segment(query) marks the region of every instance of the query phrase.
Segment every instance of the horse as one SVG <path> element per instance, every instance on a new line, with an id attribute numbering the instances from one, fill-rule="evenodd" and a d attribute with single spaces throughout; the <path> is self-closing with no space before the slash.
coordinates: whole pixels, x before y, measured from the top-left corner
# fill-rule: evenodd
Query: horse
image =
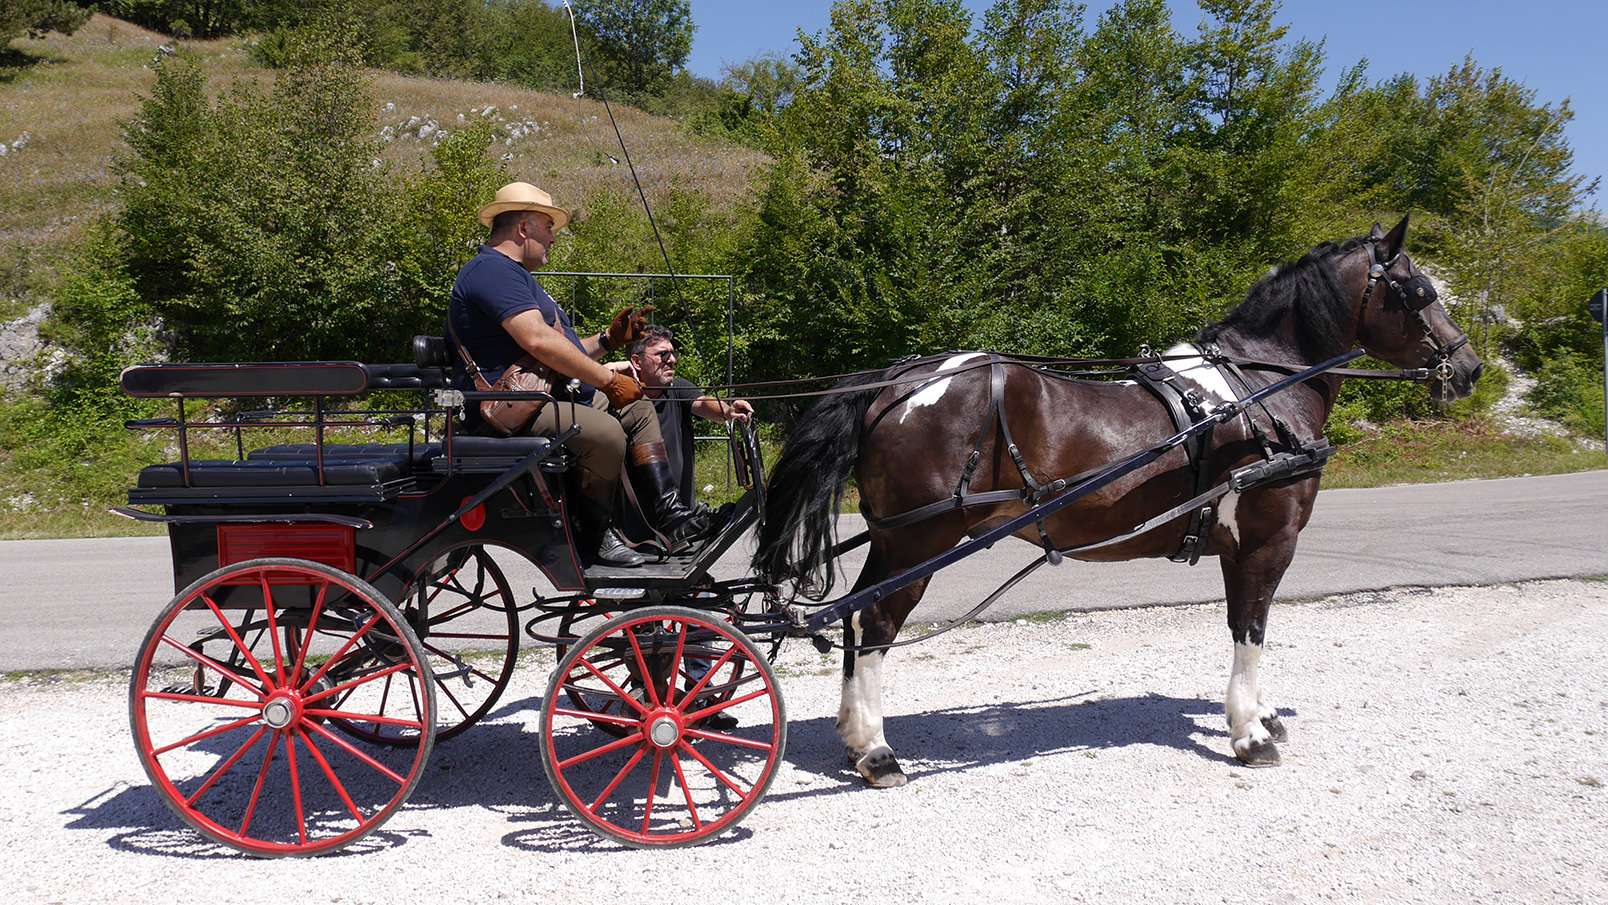
<path id="1" fill-rule="evenodd" d="M 1174 435 L 1179 426 L 1285 378 L 1291 386 L 1251 402 L 1192 444 L 1186 442 L 1013 534 L 1058 556 L 1094 561 L 1217 556 L 1222 574 L 1234 655 L 1224 704 L 1233 756 L 1250 767 L 1278 766 L 1287 732 L 1275 708 L 1264 702 L 1258 678 L 1271 602 L 1312 511 L 1324 460 L 1334 451 L 1321 434 L 1345 375 L 1327 371 L 1298 381 L 1287 378 L 1356 348 L 1401 368 L 1428 369 L 1428 391 L 1441 400 L 1467 397 L 1484 367 L 1404 249 L 1408 218 L 1386 233 L 1377 222 L 1367 235 L 1323 244 L 1263 277 L 1225 317 L 1157 359 L 1171 366 L 1152 379 L 1093 380 L 1052 371 L 1041 363 L 978 353 L 951 353 L 848 378 L 799 419 L 766 483 L 767 514 L 758 532 L 753 567 L 770 586 L 820 601 L 833 587 L 836 517 L 852 470 L 869 530 L 869 552 L 853 589 L 870 588 L 1011 520 L 1081 477 Z M 887 652 L 930 581 L 930 574 L 888 594 L 845 620 L 841 703 L 835 727 L 855 770 L 873 787 L 901 786 L 908 780 L 884 734 L 881 687 Z M 1231 482 L 1237 471 L 1291 458 L 1307 466 L 1270 472 L 1271 481 Z M 1230 482 L 1215 505 L 1177 506 Z"/>

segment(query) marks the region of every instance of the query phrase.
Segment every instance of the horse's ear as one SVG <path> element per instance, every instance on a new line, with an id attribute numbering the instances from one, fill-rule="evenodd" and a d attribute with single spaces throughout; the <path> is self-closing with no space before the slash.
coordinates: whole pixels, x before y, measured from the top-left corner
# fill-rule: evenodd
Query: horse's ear
<path id="1" fill-rule="evenodd" d="M 1381 224 L 1376 221 L 1373 225 L 1367 238 L 1376 241 L 1385 237 L 1385 233 Z"/>
<path id="2" fill-rule="evenodd" d="M 1385 235 L 1382 240 L 1385 246 L 1383 256 L 1384 260 L 1390 260 L 1399 255 L 1404 247 L 1409 221 L 1409 215 L 1404 215 L 1400 222 Z"/>

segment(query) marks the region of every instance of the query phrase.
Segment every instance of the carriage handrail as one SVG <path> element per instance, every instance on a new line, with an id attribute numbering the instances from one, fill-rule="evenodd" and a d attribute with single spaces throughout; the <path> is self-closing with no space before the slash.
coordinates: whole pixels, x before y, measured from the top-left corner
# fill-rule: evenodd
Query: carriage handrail
<path id="1" fill-rule="evenodd" d="M 878 602 L 889 594 L 930 576 L 940 570 L 1029 526 L 1042 521 L 1061 509 L 1118 479 L 1154 461 L 1195 435 L 1238 416 L 1244 409 L 1282 391 L 1367 354 L 1357 349 L 1271 383 L 1236 402 L 1229 402 L 1160 443 L 1132 454 L 1107 466 L 1095 474 L 1032 506 L 1024 513 L 882 582 L 849 594 L 809 615 L 803 624 L 806 631 L 816 632 Z"/>
<path id="2" fill-rule="evenodd" d="M 370 389 L 369 375 L 363 364 L 351 361 L 320 361 L 316 362 L 173 363 L 135 365 L 121 371 L 119 383 L 127 394 L 138 397 L 190 397 L 207 398 L 311 395 L 344 396 L 358 395 Z"/>

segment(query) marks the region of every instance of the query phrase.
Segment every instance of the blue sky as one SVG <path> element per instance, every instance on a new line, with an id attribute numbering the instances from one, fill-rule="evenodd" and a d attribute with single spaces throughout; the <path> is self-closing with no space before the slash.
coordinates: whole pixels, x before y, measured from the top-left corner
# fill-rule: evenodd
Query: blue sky
<path id="1" fill-rule="evenodd" d="M 1370 82 L 1407 71 L 1423 79 L 1446 72 L 1470 53 L 1481 67 L 1495 70 L 1537 92 L 1536 101 L 1556 105 L 1568 98 L 1576 118 L 1566 127 L 1577 171 L 1590 179 L 1608 176 L 1608 29 L 1602 28 L 1608 17 L 1595 0 L 1398 0 L 1382 3 L 1359 0 L 1286 0 L 1275 21 L 1290 26 L 1289 39 L 1323 40 L 1326 62 L 1322 91 L 1327 95 L 1340 73 L 1367 57 Z M 740 62 L 769 51 L 789 55 L 797 49 L 796 32 L 815 33 L 827 26 L 832 0 L 790 0 L 778 3 L 749 0 L 690 0 L 696 31 L 688 69 L 700 77 L 719 78 L 723 64 Z M 1194 0 L 1169 0 L 1175 27 L 1190 34 L 1201 17 Z M 1112 3 L 1107 0 L 1088 0 L 1086 20 L 1091 26 Z M 966 0 L 978 20 L 991 0 Z M 1601 191 L 1585 202 L 1600 209 L 1607 207 Z"/>

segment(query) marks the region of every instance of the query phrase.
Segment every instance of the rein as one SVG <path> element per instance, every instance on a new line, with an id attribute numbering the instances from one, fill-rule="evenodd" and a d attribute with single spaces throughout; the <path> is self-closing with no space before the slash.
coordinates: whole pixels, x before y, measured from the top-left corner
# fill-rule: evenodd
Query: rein
<path id="1" fill-rule="evenodd" d="M 967 353 L 954 352 L 935 355 L 913 356 L 893 362 L 888 367 L 797 379 L 706 385 L 705 390 L 712 395 L 734 397 L 760 401 L 823 397 L 908 385 L 912 378 L 897 377 L 845 387 L 835 387 L 819 390 L 778 393 L 755 393 L 747 391 L 808 385 L 884 373 L 894 368 L 903 368 L 902 374 L 914 367 Z M 1070 379 L 1126 375 L 1129 369 L 1150 363 L 1199 359 L 1200 355 L 1172 355 L 1154 354 L 1122 359 L 1095 359 L 1016 355 L 999 357 L 996 353 L 973 353 L 997 357 L 1000 364 L 1024 367 Z M 1328 373 L 1345 378 L 1424 382 L 1433 376 L 1429 368 L 1385 370 L 1333 368 Z M 1223 356 L 1222 360 L 1244 368 L 1294 374 L 1307 369 L 1305 364 L 1234 358 Z M 992 358 L 987 357 L 924 379 L 929 382 L 995 364 Z M 1081 368 L 1073 372 L 1068 367 Z"/>

